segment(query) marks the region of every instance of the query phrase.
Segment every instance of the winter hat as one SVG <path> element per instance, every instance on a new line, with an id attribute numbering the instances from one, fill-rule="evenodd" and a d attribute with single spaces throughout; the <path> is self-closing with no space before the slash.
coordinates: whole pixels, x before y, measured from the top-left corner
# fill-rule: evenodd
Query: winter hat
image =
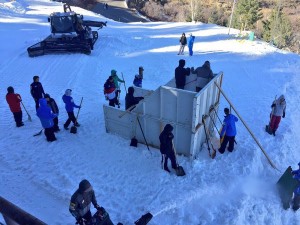
<path id="1" fill-rule="evenodd" d="M 113 69 L 112 71 L 111 69 L 111 75 L 113 76 L 117 75 L 117 71 Z"/>
<path id="2" fill-rule="evenodd" d="M 229 113 L 230 112 L 228 108 L 224 108 L 224 112 L 227 116 Z"/>
<path id="3" fill-rule="evenodd" d="M 35 80 L 39 78 L 39 76 L 34 76 L 33 79 L 33 81 L 37 81 Z"/>
<path id="4" fill-rule="evenodd" d="M 72 91 L 71 89 L 66 89 L 65 94 L 66 96 L 70 96 Z"/>
<path id="5" fill-rule="evenodd" d="M 211 68 L 210 67 L 210 62 L 208 61 L 204 61 L 206 62 L 202 65 L 205 67 Z"/>
<path id="6" fill-rule="evenodd" d="M 166 124 L 165 128 L 163 129 L 166 130 L 168 132 L 172 132 L 173 130 L 173 126 L 170 124 Z"/>
<path id="7" fill-rule="evenodd" d="M 139 68 L 139 71 L 144 71 L 144 69 L 141 65 Z"/>
<path id="8" fill-rule="evenodd" d="M 14 88 L 11 86 L 10 85 L 7 89 L 7 92 L 10 93 L 14 93 Z"/>
<path id="9" fill-rule="evenodd" d="M 79 189 L 78 189 L 80 193 L 83 193 L 84 192 L 91 187 L 91 185 L 89 181 L 85 179 L 83 180 L 79 183 Z"/>
<path id="10" fill-rule="evenodd" d="M 185 60 L 184 59 L 180 59 L 179 62 L 179 66 L 184 67 L 185 65 Z"/>
<path id="11" fill-rule="evenodd" d="M 50 95 L 49 94 L 45 94 L 44 97 L 45 98 L 50 98 Z"/>
<path id="12" fill-rule="evenodd" d="M 134 88 L 132 86 L 128 88 L 128 94 L 133 94 L 134 92 Z"/>

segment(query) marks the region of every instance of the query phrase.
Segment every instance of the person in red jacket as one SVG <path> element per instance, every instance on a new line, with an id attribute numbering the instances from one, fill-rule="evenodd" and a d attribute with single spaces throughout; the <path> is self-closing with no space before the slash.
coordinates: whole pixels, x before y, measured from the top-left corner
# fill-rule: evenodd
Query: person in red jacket
<path id="1" fill-rule="evenodd" d="M 17 128 L 18 127 L 20 127 L 24 125 L 24 124 L 22 121 L 22 112 L 21 108 L 20 103 L 22 100 L 20 95 L 14 93 L 14 88 L 10 86 L 7 88 L 7 92 L 8 92 L 6 96 L 6 100 L 9 106 L 12 113 L 13 113 Z"/>

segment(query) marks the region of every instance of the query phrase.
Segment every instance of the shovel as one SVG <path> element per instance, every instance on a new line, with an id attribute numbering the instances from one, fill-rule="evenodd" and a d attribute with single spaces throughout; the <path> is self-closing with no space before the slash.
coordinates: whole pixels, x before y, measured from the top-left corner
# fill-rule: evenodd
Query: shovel
<path id="1" fill-rule="evenodd" d="M 74 123 L 70 130 L 70 133 L 76 134 L 77 132 L 77 127 L 75 125 Z M 76 122 L 77 124 L 79 114 L 83 99 L 83 98 L 82 96 L 80 104 L 80 108 L 78 110 L 76 117 Z"/>
<path id="2" fill-rule="evenodd" d="M 21 102 L 21 103 L 28 116 L 28 119 L 31 123 L 32 121 L 32 119 L 25 107 L 22 101 Z"/>

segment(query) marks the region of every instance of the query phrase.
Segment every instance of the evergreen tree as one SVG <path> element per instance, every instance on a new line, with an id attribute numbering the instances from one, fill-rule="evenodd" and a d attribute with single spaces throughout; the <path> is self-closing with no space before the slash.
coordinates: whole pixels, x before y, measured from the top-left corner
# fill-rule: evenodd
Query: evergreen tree
<path id="1" fill-rule="evenodd" d="M 278 11 L 274 10 L 271 15 L 269 20 L 263 21 L 263 29 L 264 29 L 262 34 L 263 40 L 268 41 L 266 42 L 271 42 L 279 48 L 287 47 L 290 43 L 292 39 L 292 29 L 291 24 L 287 17 L 283 14 L 282 10 Z"/>
<path id="2" fill-rule="evenodd" d="M 262 15 L 258 0 L 239 0 L 237 3 L 236 9 L 234 15 L 234 27 L 239 28 L 242 30 L 251 29 L 255 27 L 256 22 L 262 18 Z"/>

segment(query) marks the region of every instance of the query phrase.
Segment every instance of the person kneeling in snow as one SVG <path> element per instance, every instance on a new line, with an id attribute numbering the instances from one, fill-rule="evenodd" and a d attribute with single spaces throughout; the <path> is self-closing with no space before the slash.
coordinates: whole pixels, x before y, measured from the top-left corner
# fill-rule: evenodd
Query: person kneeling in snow
<path id="1" fill-rule="evenodd" d="M 92 203 L 95 208 L 96 208 L 99 213 L 100 210 L 100 213 L 102 209 L 97 203 L 97 199 L 96 201 L 95 193 L 89 181 L 85 179 L 79 183 L 79 187 L 73 195 L 72 195 L 69 208 L 70 213 L 76 218 L 77 224 L 83 225 L 85 224 L 89 224 L 92 219 L 92 215 L 90 210 L 91 204 Z M 108 217 L 105 224 L 108 225 L 114 225 Z"/>
<path id="2" fill-rule="evenodd" d="M 47 104 L 47 100 L 44 98 L 40 98 L 39 101 L 39 107 L 37 110 L 37 115 L 40 119 L 42 125 L 44 129 L 44 133 L 46 137 L 48 142 L 52 142 L 57 140 L 54 133 L 54 127 L 53 129 L 54 124 L 53 119 L 58 116 L 57 115 L 52 113 L 51 110 L 51 109 Z"/>
<path id="3" fill-rule="evenodd" d="M 297 180 L 299 183 L 298 187 L 294 190 L 293 206 L 293 210 L 296 211 L 300 208 L 300 162 L 298 163 L 299 169 L 297 170 L 292 171 L 293 178 Z"/>

